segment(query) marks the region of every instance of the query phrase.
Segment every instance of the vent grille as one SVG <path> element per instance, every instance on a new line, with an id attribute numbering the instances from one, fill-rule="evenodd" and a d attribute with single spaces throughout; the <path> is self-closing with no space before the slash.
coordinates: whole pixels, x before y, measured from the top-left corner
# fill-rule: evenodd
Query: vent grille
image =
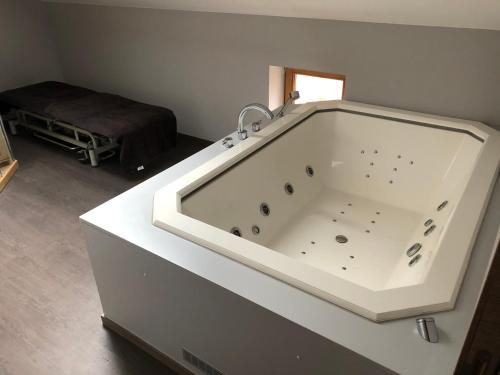
<path id="1" fill-rule="evenodd" d="M 192 353 L 187 350 L 183 348 L 182 350 L 183 358 L 183 359 L 194 367 L 201 371 L 203 374 L 212 375 L 224 375 L 222 372 L 216 369 Z"/>

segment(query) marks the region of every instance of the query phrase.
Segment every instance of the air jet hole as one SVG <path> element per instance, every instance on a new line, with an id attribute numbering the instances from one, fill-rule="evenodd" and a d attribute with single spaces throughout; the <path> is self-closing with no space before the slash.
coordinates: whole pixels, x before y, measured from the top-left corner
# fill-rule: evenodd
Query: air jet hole
<path id="1" fill-rule="evenodd" d="M 286 183 L 284 186 L 285 192 L 290 195 L 292 195 L 294 193 L 294 189 L 292 185 L 290 183 Z"/>
<path id="2" fill-rule="evenodd" d="M 260 233 L 260 229 L 257 225 L 253 225 L 252 228 L 252 232 L 254 235 L 258 235 Z"/>
<path id="3" fill-rule="evenodd" d="M 306 166 L 306 174 L 310 177 L 312 177 L 314 174 L 314 169 L 310 166 Z"/>
<path id="4" fill-rule="evenodd" d="M 366 174 L 366 178 L 370 178 L 370 175 L 368 174 Z"/>
<path id="5" fill-rule="evenodd" d="M 230 231 L 232 234 L 237 236 L 240 237 L 242 236 L 242 234 L 241 230 L 237 227 L 233 227 Z"/>
<path id="6" fill-rule="evenodd" d="M 340 211 L 341 215 L 342 214 L 346 213 L 344 211 Z"/>
<path id="7" fill-rule="evenodd" d="M 344 265 L 342 268 L 343 270 L 347 270 L 347 269 Z"/>
<path id="8" fill-rule="evenodd" d="M 420 259 L 421 258 L 421 254 L 418 254 L 412 258 L 409 262 L 408 264 L 410 267 L 417 263 Z"/>
<path id="9" fill-rule="evenodd" d="M 317 243 L 314 241 L 309 242 L 314 245 L 315 244 Z"/>
<path id="10" fill-rule="evenodd" d="M 370 233 L 370 230 L 365 230 L 366 233 Z"/>
<path id="11" fill-rule="evenodd" d="M 389 183 L 392 184 L 393 184 L 393 180 L 389 180 Z"/>
<path id="12" fill-rule="evenodd" d="M 419 252 L 422 247 L 423 246 L 419 243 L 415 243 L 408 249 L 406 253 L 408 257 L 412 257 L 418 252 Z"/>
<path id="13" fill-rule="evenodd" d="M 350 255 L 350 258 L 353 259 L 354 259 L 354 256 Z"/>
<path id="14" fill-rule="evenodd" d="M 373 219 L 371 222 L 372 224 L 376 223 Z"/>
<path id="15" fill-rule="evenodd" d="M 424 232 L 424 236 L 428 236 L 429 234 L 433 232 L 436 227 L 436 225 L 432 224 L 434 225 L 432 225 Z"/>
<path id="16" fill-rule="evenodd" d="M 263 216 L 269 216 L 270 214 L 270 209 L 267 203 L 261 203 L 260 207 L 260 211 Z"/>
<path id="17" fill-rule="evenodd" d="M 437 207 L 437 211 L 440 211 L 447 206 L 448 202 L 449 201 L 444 201 Z"/>
<path id="18" fill-rule="evenodd" d="M 306 252 L 304 251 L 302 251 L 301 254 L 306 254 Z"/>

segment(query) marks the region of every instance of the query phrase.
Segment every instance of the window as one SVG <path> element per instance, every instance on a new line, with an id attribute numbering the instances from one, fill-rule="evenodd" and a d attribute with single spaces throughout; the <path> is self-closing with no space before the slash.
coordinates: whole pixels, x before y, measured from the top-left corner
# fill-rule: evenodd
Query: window
<path id="1" fill-rule="evenodd" d="M 300 98 L 294 102 L 300 104 L 314 101 L 335 100 L 342 99 L 344 94 L 345 76 L 337 74 L 311 71 L 301 69 L 289 68 L 285 68 L 285 88 L 284 95 L 285 101 L 287 100 L 291 91 L 296 90 L 300 92 Z"/>

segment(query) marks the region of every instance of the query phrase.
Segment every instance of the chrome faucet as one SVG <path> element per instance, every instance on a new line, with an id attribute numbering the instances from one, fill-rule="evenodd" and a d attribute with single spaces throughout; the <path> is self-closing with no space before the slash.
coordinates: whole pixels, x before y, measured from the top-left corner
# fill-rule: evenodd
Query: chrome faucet
<path id="1" fill-rule="evenodd" d="M 246 139 L 248 136 L 247 130 L 244 129 L 243 121 L 245 116 L 248 111 L 252 110 L 256 110 L 260 112 L 265 115 L 269 119 L 273 119 L 274 115 L 269 108 L 261 104 L 257 103 L 253 103 L 244 107 L 240 112 L 238 118 L 238 125 L 237 134 L 239 139 L 242 140 Z M 260 131 L 260 123 L 253 123 L 252 127 L 254 131 Z"/>

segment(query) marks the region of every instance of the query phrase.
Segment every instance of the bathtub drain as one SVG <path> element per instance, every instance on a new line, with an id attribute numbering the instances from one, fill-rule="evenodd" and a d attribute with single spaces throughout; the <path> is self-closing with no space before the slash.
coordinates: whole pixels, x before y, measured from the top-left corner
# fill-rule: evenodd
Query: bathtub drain
<path id="1" fill-rule="evenodd" d="M 348 242 L 348 238 L 346 236 L 342 235 L 337 235 L 335 238 L 338 243 L 344 243 Z"/>

